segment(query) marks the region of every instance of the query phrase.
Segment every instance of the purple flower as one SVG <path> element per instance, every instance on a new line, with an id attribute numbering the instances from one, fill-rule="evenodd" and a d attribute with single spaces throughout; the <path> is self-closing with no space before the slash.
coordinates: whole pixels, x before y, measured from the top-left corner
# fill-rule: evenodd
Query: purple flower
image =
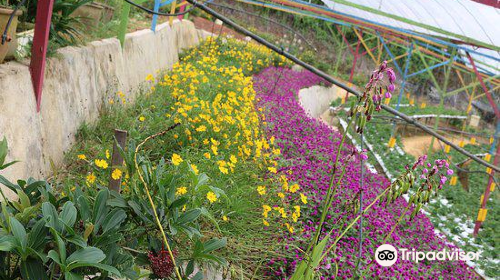
<path id="1" fill-rule="evenodd" d="M 455 172 L 451 169 L 448 169 L 447 171 L 447 175 L 453 175 L 454 173 Z"/>
<path id="2" fill-rule="evenodd" d="M 392 92 L 390 93 L 394 92 L 395 88 L 395 85 L 391 83 L 391 85 L 390 83 L 387 87 L 388 92 Z"/>
<path id="3" fill-rule="evenodd" d="M 386 91 L 385 94 L 385 98 L 389 99 L 389 98 L 393 97 L 392 96 L 390 91 Z"/>

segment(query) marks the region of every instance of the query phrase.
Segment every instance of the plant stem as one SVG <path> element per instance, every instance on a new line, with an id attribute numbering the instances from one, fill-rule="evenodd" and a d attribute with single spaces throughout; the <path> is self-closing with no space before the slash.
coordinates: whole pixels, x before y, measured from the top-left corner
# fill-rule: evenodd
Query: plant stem
<path id="1" fill-rule="evenodd" d="M 341 238 L 345 235 L 350 228 L 355 225 L 360 218 L 376 203 L 380 200 L 380 198 L 386 194 L 390 188 L 391 187 L 388 187 L 380 194 L 357 216 L 344 230 L 336 239 L 332 245 L 328 248 L 322 256 L 321 259 L 324 259 L 331 249 L 333 249 Z M 333 231 L 333 228 L 330 233 L 330 235 Z"/>
<path id="2" fill-rule="evenodd" d="M 148 137 L 137 146 L 134 155 L 134 164 L 140 179 L 144 185 L 144 188 L 150 204 L 152 208 L 154 214 L 155 220 L 159 228 L 161 233 L 168 252 L 174 266 L 176 274 L 178 280 L 183 280 L 173 255 L 173 253 L 167 239 L 162 225 L 158 217 L 155 205 L 150 194 L 147 184 L 144 179 L 139 167 L 137 160 L 137 155 L 141 146 L 145 144 L 148 141 L 157 137 L 161 136 L 165 134 L 179 125 L 178 123 L 174 125 L 159 133 L 152 135 Z"/>
<path id="3" fill-rule="evenodd" d="M 319 225 L 314 238 L 308 247 L 306 251 L 306 256 L 311 249 L 317 242 L 321 233 L 323 224 L 325 220 L 328 211 L 331 205 L 332 200 L 337 188 L 339 185 L 343 176 L 346 170 L 346 166 L 344 164 L 342 176 L 337 182 L 334 189 L 333 187 L 335 176 L 336 171 L 340 156 L 340 153 L 342 149 L 349 129 L 354 120 L 354 117 L 352 117 L 346 127 L 342 135 L 341 141 L 338 148 L 336 155 L 335 161 L 332 169 L 332 173 L 330 182 L 328 190 L 322 212 Z"/>

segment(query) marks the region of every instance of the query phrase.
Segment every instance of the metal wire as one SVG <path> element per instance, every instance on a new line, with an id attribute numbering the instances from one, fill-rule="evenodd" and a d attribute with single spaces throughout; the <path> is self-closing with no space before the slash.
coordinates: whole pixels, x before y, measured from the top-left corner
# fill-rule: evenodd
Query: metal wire
<path id="1" fill-rule="evenodd" d="M 17 5 L 16 6 L 10 16 L 6 26 L 2 35 L 1 41 L 1 45 L 4 45 L 8 38 L 7 34 L 10 27 L 12 23 L 13 19 L 19 8 L 25 4 L 26 0 L 24 0 Z"/>

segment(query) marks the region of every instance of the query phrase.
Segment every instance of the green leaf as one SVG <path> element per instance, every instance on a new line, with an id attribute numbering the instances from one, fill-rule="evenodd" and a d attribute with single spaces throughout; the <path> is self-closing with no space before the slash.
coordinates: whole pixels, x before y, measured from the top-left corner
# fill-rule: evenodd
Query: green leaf
<path id="1" fill-rule="evenodd" d="M 66 272 L 65 272 L 64 276 L 65 280 L 82 280 L 85 278 L 81 275 L 73 272 L 68 271 Z"/>
<path id="2" fill-rule="evenodd" d="M 47 234 L 47 229 L 45 226 L 45 220 L 41 219 L 35 223 L 35 224 L 28 235 L 28 246 L 36 250 L 40 249 L 45 243 L 45 238 Z"/>
<path id="3" fill-rule="evenodd" d="M 47 257 L 51 259 L 59 265 L 61 266 L 62 264 L 58 253 L 54 250 L 50 250 L 48 253 Z"/>
<path id="4" fill-rule="evenodd" d="M 9 236 L 4 236 L 0 237 L 0 251 L 8 252 L 12 250 L 15 246 L 15 239 L 13 236 L 7 235 Z"/>
<path id="5" fill-rule="evenodd" d="M 219 238 L 214 238 L 204 243 L 204 252 L 207 253 L 211 252 L 212 251 L 217 250 L 226 246 L 227 244 L 227 238 L 217 239 Z"/>
<path id="6" fill-rule="evenodd" d="M 57 246 L 59 251 L 59 255 L 61 263 L 61 266 L 66 265 L 66 255 L 67 257 L 66 251 L 66 247 L 64 242 L 57 231 L 54 228 L 50 228 L 50 230 L 56 241 Z"/>
<path id="7" fill-rule="evenodd" d="M 120 225 L 127 217 L 127 216 L 124 210 L 120 209 L 114 209 L 107 215 L 102 224 L 103 233 L 105 233 L 110 230 Z"/>
<path id="8" fill-rule="evenodd" d="M 29 258 L 25 261 L 22 261 L 20 265 L 21 271 L 22 279 L 27 280 L 47 280 L 48 278 L 47 273 L 44 267 L 42 261 Z"/>
<path id="9" fill-rule="evenodd" d="M 81 218 L 84 221 L 91 219 L 91 213 L 88 200 L 85 196 L 80 196 L 77 201 L 78 201 L 79 211 Z"/>
<path id="10" fill-rule="evenodd" d="M 71 264 L 76 263 L 98 263 L 106 258 L 106 255 L 99 249 L 95 247 L 86 247 L 78 250 L 73 253 L 66 259 L 66 263 L 68 263 L 68 270 L 70 270 Z"/>
<path id="11" fill-rule="evenodd" d="M 190 280 L 203 280 L 203 274 L 201 270 L 199 271 L 197 271 L 199 272 L 195 274 Z"/>
<path id="12" fill-rule="evenodd" d="M 178 224 L 186 224 L 192 222 L 197 219 L 200 215 L 201 214 L 201 210 L 199 209 L 192 209 L 190 210 L 189 210 L 181 216 L 179 218 L 177 221 Z"/>
<path id="13" fill-rule="evenodd" d="M 4 135 L 4 137 L 2 141 L 0 141 L 0 167 L 3 166 L 6 157 L 8 152 L 8 144 L 6 139 Z"/>
<path id="14" fill-rule="evenodd" d="M 0 177 L 0 184 L 2 184 L 9 188 L 11 191 L 16 192 L 21 189 L 20 187 L 12 183 L 4 177 L 1 174 Z"/>
<path id="15" fill-rule="evenodd" d="M 74 205 L 71 201 L 67 201 L 64 205 L 60 214 L 59 217 L 67 226 L 72 227 L 73 227 L 76 221 L 77 215 L 77 211 Z"/>
<path id="16" fill-rule="evenodd" d="M 70 271 L 76 268 L 83 267 L 93 267 L 98 268 L 101 270 L 106 271 L 115 275 L 119 277 L 121 277 L 121 275 L 119 271 L 114 267 L 109 265 L 98 263 L 87 263 L 77 262 L 79 263 L 74 263 L 68 266 L 68 271 Z"/>
<path id="17" fill-rule="evenodd" d="M 19 201 L 22 207 L 22 209 L 24 209 L 31 206 L 30 200 L 29 198 L 24 191 L 20 190 L 17 191 L 17 192 L 19 199 Z"/>
<path id="18" fill-rule="evenodd" d="M 46 221 L 48 226 L 59 232 L 62 230 L 62 225 L 60 224 L 58 214 L 54 205 L 48 202 L 44 202 L 42 205 L 42 213 Z"/>
<path id="19" fill-rule="evenodd" d="M 26 248 L 27 244 L 27 235 L 26 231 L 24 227 L 16 218 L 12 217 L 10 219 L 10 225 L 12 233 L 18 243 L 22 248 L 23 250 Z"/>
<path id="20" fill-rule="evenodd" d="M 93 211 L 93 222 L 96 227 L 95 228 L 95 234 L 99 228 L 99 224 L 101 223 L 105 216 L 107 208 L 107 202 L 109 195 L 109 191 L 106 189 L 102 189 L 98 194 L 95 201 Z"/>

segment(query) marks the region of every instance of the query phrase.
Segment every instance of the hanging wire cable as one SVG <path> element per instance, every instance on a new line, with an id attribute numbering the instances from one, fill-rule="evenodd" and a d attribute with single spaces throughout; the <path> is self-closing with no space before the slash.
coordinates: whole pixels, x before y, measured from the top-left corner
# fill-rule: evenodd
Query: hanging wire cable
<path id="1" fill-rule="evenodd" d="M 26 0 L 21 1 L 23 2 L 18 3 L 11 14 L 2 35 L 1 41 L 1 45 L 3 45 L 10 40 L 7 34 L 10 27 L 15 16 L 17 12 L 20 8 L 22 6 L 25 4 Z"/>

